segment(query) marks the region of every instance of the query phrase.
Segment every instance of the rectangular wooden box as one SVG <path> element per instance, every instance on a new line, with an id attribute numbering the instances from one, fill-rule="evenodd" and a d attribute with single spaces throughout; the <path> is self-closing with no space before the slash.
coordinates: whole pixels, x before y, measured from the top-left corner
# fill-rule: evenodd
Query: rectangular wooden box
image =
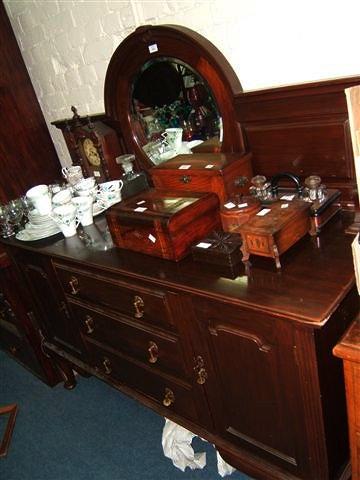
<path id="1" fill-rule="evenodd" d="M 217 194 L 221 202 L 225 202 L 227 198 L 236 193 L 246 194 L 250 185 L 250 180 L 253 175 L 251 161 L 251 154 L 221 153 L 201 153 L 197 154 L 188 154 L 179 155 L 151 169 L 150 174 L 155 187 L 182 191 L 213 192 Z M 248 180 L 245 185 L 240 187 L 235 185 L 235 180 L 240 177 L 244 177 Z"/>
<path id="2" fill-rule="evenodd" d="M 171 260 L 177 261 L 186 256 L 190 251 L 190 247 L 210 232 L 220 226 L 219 205 L 218 197 L 213 193 L 195 193 L 181 192 L 162 190 L 149 190 L 117 204 L 107 210 L 106 216 L 115 246 Z"/>
<path id="3" fill-rule="evenodd" d="M 281 267 L 279 256 L 287 250 L 310 231 L 310 215 L 311 203 L 300 200 L 293 200 L 288 202 L 280 201 L 267 205 L 248 221 L 241 226 L 236 231 L 241 232 L 243 243 L 241 248 L 243 253 L 243 261 L 248 261 L 250 253 L 252 254 L 274 258 L 277 268 Z M 264 216 L 259 215 L 267 207 L 270 211 Z"/>
<path id="4" fill-rule="evenodd" d="M 208 263 L 228 267 L 232 267 L 241 262 L 242 257 L 242 253 L 240 249 L 242 242 L 240 234 L 216 231 L 211 233 L 204 238 L 202 240 L 191 247 L 192 255 L 194 260 Z"/>

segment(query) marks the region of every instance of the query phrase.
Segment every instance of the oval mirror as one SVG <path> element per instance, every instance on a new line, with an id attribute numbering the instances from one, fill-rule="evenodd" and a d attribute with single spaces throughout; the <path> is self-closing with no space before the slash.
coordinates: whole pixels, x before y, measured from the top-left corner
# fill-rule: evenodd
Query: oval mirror
<path id="1" fill-rule="evenodd" d="M 243 153 L 245 149 L 240 126 L 237 121 L 234 106 L 234 96 L 242 91 L 239 80 L 224 56 L 206 39 L 190 29 L 175 25 L 141 26 L 123 41 L 115 51 L 110 61 L 105 80 L 105 109 L 108 116 L 117 122 L 122 138 L 124 153 L 135 153 L 139 168 L 148 169 L 172 156 L 180 150 L 182 153 L 189 152 L 194 148 L 209 152 L 230 152 Z M 181 136 L 176 129 L 182 129 Z"/>
<path id="2" fill-rule="evenodd" d="M 207 82 L 188 65 L 178 59 L 160 57 L 146 63 L 135 78 L 132 86 L 131 107 L 134 123 L 139 124 L 138 139 L 139 143 L 154 165 L 157 165 L 179 154 L 190 154 L 200 146 L 209 151 L 220 151 L 222 136 L 222 123 L 218 107 Z"/>

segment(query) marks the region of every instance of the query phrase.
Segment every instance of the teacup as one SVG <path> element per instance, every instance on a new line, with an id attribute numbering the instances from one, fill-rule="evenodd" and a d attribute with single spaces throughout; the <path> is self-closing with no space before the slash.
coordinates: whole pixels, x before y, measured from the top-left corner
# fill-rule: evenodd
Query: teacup
<path id="1" fill-rule="evenodd" d="M 97 197 L 101 200 L 107 203 L 116 203 L 121 201 L 121 190 L 123 186 L 123 180 L 114 180 L 110 181 L 100 184 L 98 187 Z"/>
<path id="2" fill-rule="evenodd" d="M 182 145 L 182 141 L 183 129 L 181 128 L 167 128 L 163 134 L 162 135 L 164 139 L 165 139 L 171 150 L 175 151 L 175 153 L 178 153 L 181 149 Z"/>
<path id="3" fill-rule="evenodd" d="M 53 220 L 57 223 L 65 237 L 70 237 L 76 235 L 76 230 L 79 224 L 77 217 L 77 207 L 72 203 L 62 205 L 54 208 L 51 215 L 50 215 Z"/>
<path id="4" fill-rule="evenodd" d="M 40 215 L 46 215 L 50 213 L 52 208 L 51 199 L 48 186 L 46 185 L 38 185 L 33 187 L 26 192 L 26 197 L 29 199 Z"/>
<path id="5" fill-rule="evenodd" d="M 64 205 L 70 203 L 72 198 L 72 194 L 70 190 L 68 189 L 63 189 L 65 190 L 61 190 L 52 197 L 52 201 L 53 207 Z"/>
<path id="6" fill-rule="evenodd" d="M 72 199 L 72 203 L 76 206 L 77 210 L 77 217 L 80 222 L 83 226 L 87 226 L 93 224 L 93 198 L 90 196 L 80 196 Z"/>
<path id="7" fill-rule="evenodd" d="M 67 180 L 70 185 L 74 185 L 76 184 L 83 179 L 83 175 L 82 171 L 81 166 L 70 166 L 68 167 L 63 167 L 62 169 L 62 173 L 63 177 Z"/>
<path id="8" fill-rule="evenodd" d="M 89 190 L 95 187 L 96 182 L 95 177 L 86 177 L 88 178 L 84 178 L 78 182 L 74 185 L 74 188 L 76 192 Z"/>

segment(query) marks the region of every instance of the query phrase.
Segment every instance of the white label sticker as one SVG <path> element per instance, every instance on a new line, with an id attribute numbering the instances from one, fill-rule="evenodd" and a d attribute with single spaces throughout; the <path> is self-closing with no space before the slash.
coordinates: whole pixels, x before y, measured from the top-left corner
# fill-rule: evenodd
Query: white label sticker
<path id="1" fill-rule="evenodd" d="M 272 209 L 265 209 L 267 208 L 263 209 L 255 215 L 260 216 L 264 216 L 268 214 L 271 210 Z"/>
<path id="2" fill-rule="evenodd" d="M 210 169 L 214 168 L 215 165 L 211 164 L 209 164 L 205 166 L 206 169 Z"/>
<path id="3" fill-rule="evenodd" d="M 147 210 L 147 208 L 145 207 L 138 207 L 133 210 L 136 212 L 143 212 Z"/>
<path id="4" fill-rule="evenodd" d="M 151 234 L 149 234 L 148 237 L 151 242 L 154 243 L 156 242 L 156 238 Z"/>
<path id="5" fill-rule="evenodd" d="M 283 209 L 288 208 L 289 204 L 285 203 L 286 204 L 282 204 L 281 207 Z"/>
<path id="6" fill-rule="evenodd" d="M 201 242 L 195 246 L 206 249 L 210 247 L 211 245 L 211 243 L 203 242 Z"/>
<path id="7" fill-rule="evenodd" d="M 148 48 L 150 54 L 153 53 L 157 52 L 158 51 L 158 47 L 157 44 L 151 44 L 153 45 L 149 45 Z"/>
<path id="8" fill-rule="evenodd" d="M 238 208 L 244 208 L 248 206 L 248 203 L 245 202 L 245 203 L 238 204 Z"/>
<path id="9" fill-rule="evenodd" d="M 142 200 L 136 203 L 137 205 L 141 205 L 145 203 L 145 200 Z"/>
<path id="10" fill-rule="evenodd" d="M 225 208 L 230 209 L 234 208 L 236 206 L 233 202 L 229 202 L 225 204 L 224 205 Z"/>
<path id="11" fill-rule="evenodd" d="M 102 174 L 98 171 L 94 170 L 93 173 L 94 176 L 96 177 L 100 177 L 101 175 Z"/>
<path id="12" fill-rule="evenodd" d="M 177 168 L 179 169 L 186 170 L 191 168 L 191 165 L 182 165 Z"/>
<path id="13" fill-rule="evenodd" d="M 292 201 L 294 199 L 295 195 L 285 195 L 281 197 L 281 201 L 282 200 Z"/>

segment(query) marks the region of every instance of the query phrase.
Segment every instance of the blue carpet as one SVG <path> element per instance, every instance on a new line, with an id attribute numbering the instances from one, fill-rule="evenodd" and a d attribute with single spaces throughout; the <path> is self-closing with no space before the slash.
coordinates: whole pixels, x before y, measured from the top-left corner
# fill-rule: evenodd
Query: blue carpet
<path id="1" fill-rule="evenodd" d="M 195 451 L 207 451 L 207 464 L 204 470 L 191 471 L 188 467 L 184 473 L 173 466 L 172 462 L 162 454 L 161 438 L 164 419 L 155 413 L 96 379 L 78 377 L 78 385 L 73 391 L 66 391 L 61 384 L 51 389 L 17 363 L 0 351 L 0 405 L 18 403 L 19 411 L 8 455 L 4 459 L 0 459 L 0 480 L 170 480 L 217 480 L 222 479 L 217 471 L 215 451 L 212 446 L 195 437 L 193 444 Z M 238 471 L 226 478 L 233 480 L 250 480 Z"/>

